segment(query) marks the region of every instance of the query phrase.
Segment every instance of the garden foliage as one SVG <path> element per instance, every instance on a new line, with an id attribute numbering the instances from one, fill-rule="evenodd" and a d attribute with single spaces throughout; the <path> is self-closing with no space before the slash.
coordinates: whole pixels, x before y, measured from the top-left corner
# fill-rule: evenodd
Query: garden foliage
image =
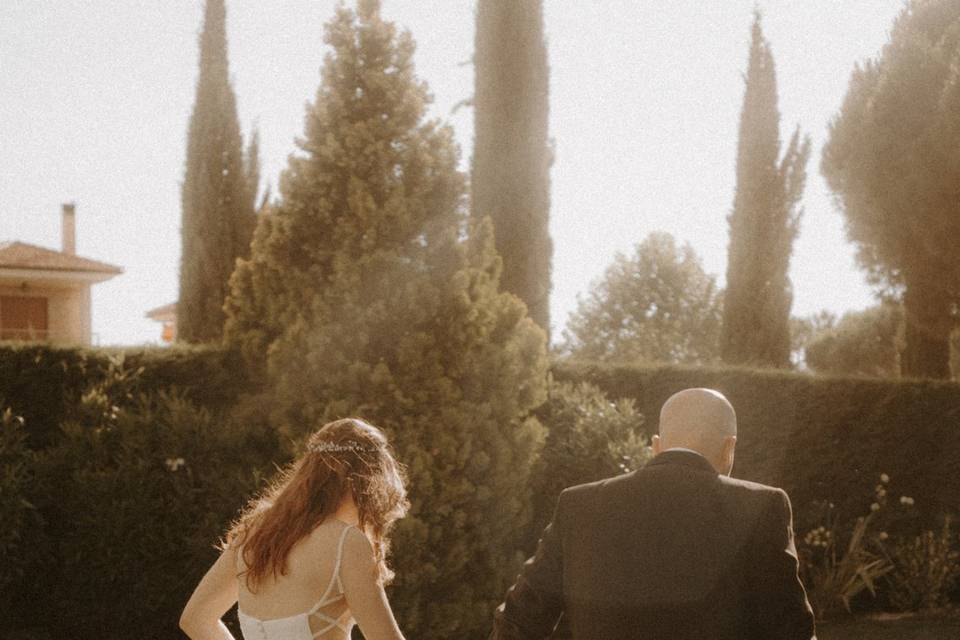
<path id="1" fill-rule="evenodd" d="M 177 620 L 188 595 L 217 555 L 214 545 L 242 504 L 273 470 L 273 461 L 283 461 L 288 448 L 268 425 L 198 406 L 178 390 L 138 391 L 142 370 L 126 367 L 120 358 L 115 358 L 102 378 L 92 383 L 70 409 L 53 444 L 28 455 L 15 443 L 4 452 L 28 461 L 24 472 L 31 482 L 19 486 L 18 496 L 29 508 L 11 537 L 6 521 L 3 538 L 18 543 L 13 554 L 18 569 L 3 587 L 6 612 L 23 625 L 40 625 L 72 638 L 178 637 Z"/>
<path id="2" fill-rule="evenodd" d="M 398 618 L 408 635 L 421 638 L 480 637 L 521 559 L 520 538 L 530 513 L 529 472 L 543 437 L 542 427 L 529 413 L 545 399 L 547 362 L 544 332 L 527 316 L 524 304 L 515 295 L 498 290 L 502 267 L 489 218 L 470 218 L 465 206 L 466 178 L 458 169 L 459 153 L 450 128 L 424 118 L 430 95 L 414 71 L 412 37 L 381 18 L 379 1 L 361 0 L 356 11 L 341 6 L 324 33 L 329 49 L 317 95 L 307 114 L 301 154 L 292 156 L 281 183 L 281 197 L 257 228 L 250 259 L 239 263 L 228 305 L 227 339 L 268 382 L 262 400 L 272 408 L 272 423 L 282 432 L 300 436 L 330 420 L 356 414 L 385 429 L 409 472 L 411 511 L 395 528 L 393 562 L 398 576 L 390 592 Z"/>
<path id="3" fill-rule="evenodd" d="M 527 550 L 532 554 L 539 536 L 550 520 L 559 495 L 564 488 L 622 474 L 640 468 L 649 458 L 648 440 L 643 431 L 644 418 L 636 409 L 632 399 L 612 400 L 595 386 L 587 383 L 551 382 L 547 401 L 535 412 L 540 421 L 548 427 L 547 437 L 541 453 L 533 467 L 531 482 L 533 489 L 533 516 L 526 542 Z"/>
<path id="4" fill-rule="evenodd" d="M 857 516 L 871 496 L 872 479 L 885 472 L 897 478 L 902 493 L 924 497 L 917 510 L 930 527 L 938 515 L 956 510 L 960 486 L 960 385 L 950 382 L 831 377 L 742 368 L 700 368 L 672 366 L 634 367 L 597 364 L 556 363 L 552 371 L 558 380 L 592 382 L 612 398 L 634 398 L 637 410 L 645 416 L 648 433 L 656 433 L 660 405 L 672 394 L 687 387 L 717 388 L 729 398 L 737 411 L 739 427 L 733 476 L 780 486 L 788 492 L 801 525 L 810 514 L 814 516 L 816 503 L 825 499 L 834 503 L 842 520 Z"/>
<path id="5" fill-rule="evenodd" d="M 636 246 L 631 256 L 618 253 L 600 281 L 595 282 L 586 296 L 578 299 L 578 308 L 569 318 L 561 351 L 577 359 L 632 364 L 657 362 L 691 364 L 704 364 L 719 361 L 719 342 L 723 308 L 723 292 L 716 284 L 716 278 L 704 271 L 700 258 L 689 244 L 679 246 L 670 234 L 655 231 Z"/>

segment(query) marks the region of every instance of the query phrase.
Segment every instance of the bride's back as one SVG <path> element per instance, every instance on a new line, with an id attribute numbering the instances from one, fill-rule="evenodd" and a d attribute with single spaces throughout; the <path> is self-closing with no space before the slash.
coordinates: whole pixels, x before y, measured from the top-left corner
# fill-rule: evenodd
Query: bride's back
<path id="1" fill-rule="evenodd" d="M 329 517 L 292 547 L 287 557 L 285 574 L 275 576 L 268 574 L 251 589 L 244 575 L 239 575 L 238 606 L 246 638 L 252 627 L 267 627 L 306 631 L 309 626 L 309 636 L 325 639 L 348 637 L 352 623 L 345 598 L 341 597 L 342 587 L 338 578 L 342 565 L 342 544 L 350 525 L 333 517 Z M 262 638 L 300 638 L 292 633 L 284 632 L 277 634 L 260 629 Z M 247 571 L 241 546 L 237 555 L 237 573 Z"/>

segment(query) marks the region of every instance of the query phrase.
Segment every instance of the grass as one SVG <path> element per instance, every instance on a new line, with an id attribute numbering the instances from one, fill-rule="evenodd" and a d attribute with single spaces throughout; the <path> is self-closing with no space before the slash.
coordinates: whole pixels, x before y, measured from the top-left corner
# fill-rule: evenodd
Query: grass
<path id="1" fill-rule="evenodd" d="M 894 615 L 888 614 L 849 618 L 819 624 L 817 630 L 818 640 L 960 640 L 960 613 L 952 611 L 926 614 L 908 614 Z"/>

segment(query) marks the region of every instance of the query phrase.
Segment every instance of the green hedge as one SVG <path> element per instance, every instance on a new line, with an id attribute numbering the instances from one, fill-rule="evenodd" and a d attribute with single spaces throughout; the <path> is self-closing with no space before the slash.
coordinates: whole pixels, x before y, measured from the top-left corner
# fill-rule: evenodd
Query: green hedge
<path id="1" fill-rule="evenodd" d="M 230 354 L 217 349 L 73 350 L 26 345 L 0 347 L 0 395 L 13 412 L 4 415 L 0 459 L 8 473 L 0 476 L 0 549 L 5 561 L 0 573 L 0 603 L 22 623 L 41 620 L 54 623 L 53 634 L 79 638 L 177 637 L 176 615 L 216 552 L 211 547 L 237 509 L 289 453 L 288 444 L 268 427 L 263 403 L 244 402 L 244 389 L 253 386 Z M 741 423 L 734 475 L 784 487 L 793 499 L 799 529 L 818 514 L 814 502 L 830 499 L 849 515 L 860 515 L 869 504 L 880 473 L 890 474 L 894 500 L 902 493 L 914 497 L 918 508 L 932 518 L 960 507 L 960 385 L 918 381 L 897 382 L 859 378 L 829 378 L 747 369 L 642 368 L 558 363 L 552 368 L 555 380 L 595 384 L 607 397 L 581 384 L 552 386 L 551 400 L 536 412 L 552 431 L 534 475 L 538 510 L 546 514 L 560 485 L 617 472 L 621 460 L 641 460 L 643 440 L 624 439 L 625 429 L 655 433 L 660 405 L 672 392 L 695 385 L 722 390 L 736 406 Z"/>
<path id="2" fill-rule="evenodd" d="M 184 378 L 164 378 L 182 364 L 183 353 L 170 352 L 170 361 L 142 369 L 114 360 L 90 376 L 94 381 L 79 391 L 76 405 L 63 407 L 64 418 L 51 442 L 39 449 L 24 446 L 30 423 L 7 410 L 0 414 L 0 459 L 6 472 L 0 475 L 0 551 L 5 559 L 0 568 L 0 600 L 4 614 L 4 628 L 83 640 L 146 637 L 158 640 L 180 638 L 176 620 L 193 588 L 216 557 L 214 545 L 243 504 L 290 455 L 289 443 L 257 415 L 256 408 L 241 404 L 222 410 L 199 406 L 189 395 L 217 404 L 224 386 L 209 394 L 195 377 L 196 389 L 183 389 Z"/>
<path id="3" fill-rule="evenodd" d="M 133 391 L 181 389 L 188 399 L 202 406 L 214 408 L 227 407 L 236 400 L 242 390 L 251 386 L 236 355 L 223 349 L 208 347 L 153 347 L 133 349 L 102 348 L 63 348 L 34 343 L 0 343 L 0 403 L 25 419 L 30 447 L 42 448 L 53 443 L 61 423 L 70 417 L 70 411 L 77 406 L 84 390 L 106 376 L 112 359 L 123 358 L 125 368 L 133 370 L 144 367 Z"/>
<path id="4" fill-rule="evenodd" d="M 779 486 L 789 492 L 801 527 L 816 501 L 832 500 L 844 516 L 859 515 L 872 502 L 873 490 L 881 473 L 889 474 L 896 494 L 914 497 L 919 510 L 929 520 L 960 509 L 960 384 L 917 380 L 894 381 L 859 377 L 822 377 L 796 373 L 738 368 L 646 367 L 611 366 L 588 363 L 560 362 L 552 367 L 556 379 L 592 382 L 613 398 L 635 398 L 637 410 L 646 417 L 644 429 L 656 434 L 660 406 L 672 393 L 691 386 L 717 388 L 729 398 L 738 412 L 739 430 L 734 476 Z"/>

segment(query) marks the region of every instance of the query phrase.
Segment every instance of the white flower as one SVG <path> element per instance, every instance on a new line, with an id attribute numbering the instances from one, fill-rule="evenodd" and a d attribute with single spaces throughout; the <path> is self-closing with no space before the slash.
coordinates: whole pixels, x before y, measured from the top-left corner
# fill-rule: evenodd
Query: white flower
<path id="1" fill-rule="evenodd" d="M 888 483 L 890 479 L 888 475 L 885 473 L 881 473 L 880 478 L 882 483 Z"/>
<path id="2" fill-rule="evenodd" d="M 169 471 L 176 472 L 180 467 L 185 466 L 186 463 L 183 457 L 179 457 L 175 458 L 168 458 L 165 460 L 165 464 Z"/>
<path id="3" fill-rule="evenodd" d="M 874 502 L 875 503 L 872 503 L 870 507 L 871 511 L 875 512 L 879 510 L 880 509 L 880 505 L 878 503 Z"/>
<path id="4" fill-rule="evenodd" d="M 905 496 L 901 496 L 900 500 L 900 504 L 909 506 L 914 504 L 914 499 L 911 497 Z"/>
<path id="5" fill-rule="evenodd" d="M 880 532 L 879 535 L 880 540 L 887 540 L 889 536 L 887 532 Z"/>

